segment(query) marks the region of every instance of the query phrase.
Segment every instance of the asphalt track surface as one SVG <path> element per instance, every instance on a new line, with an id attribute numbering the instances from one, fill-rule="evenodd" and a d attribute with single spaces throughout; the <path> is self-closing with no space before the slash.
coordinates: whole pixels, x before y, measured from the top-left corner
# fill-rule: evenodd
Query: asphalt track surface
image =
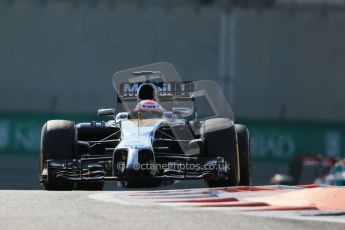
<path id="1" fill-rule="evenodd" d="M 31 230 L 47 229 L 51 230 L 60 229 L 126 229 L 173 229 L 177 230 L 210 229 L 275 229 L 295 229 L 345 229 L 345 216 L 327 217 L 312 217 L 306 216 L 298 218 L 289 218 L 289 212 L 286 213 L 286 218 L 273 212 L 269 214 L 257 214 L 233 211 L 226 209 L 186 209 L 146 205 L 133 205 L 117 202 L 110 202 L 94 199 L 92 197 L 110 193 L 114 195 L 127 192 L 109 183 L 106 188 L 113 191 L 96 192 L 92 191 L 52 192 L 39 190 L 36 180 L 37 172 L 34 165 L 37 161 L 29 158 L 20 160 L 9 157 L 9 158 L 0 158 L 0 181 L 1 185 L 0 196 L 0 229 L 26 229 Z M 204 187 L 203 183 L 197 182 L 190 183 L 184 182 L 173 186 L 161 187 L 165 189 L 183 189 L 187 188 Z M 13 172 L 13 168 L 19 170 Z"/>
<path id="2" fill-rule="evenodd" d="M 0 229 L 26 229 L 31 230 L 48 229 L 106 229 L 126 229 L 130 230 L 147 229 L 171 229 L 180 230 L 221 229 L 268 229 L 295 229 L 344 229 L 345 225 L 340 223 L 334 223 L 318 221 L 287 219 L 253 216 L 224 211 L 184 210 L 159 207 L 149 207 L 125 205 L 115 203 L 98 201 L 88 197 L 92 194 L 96 192 L 84 192 L 80 191 L 70 192 L 23 191 L 14 191 L 8 190 L 0 192 L 1 207 L 0 210 Z"/>

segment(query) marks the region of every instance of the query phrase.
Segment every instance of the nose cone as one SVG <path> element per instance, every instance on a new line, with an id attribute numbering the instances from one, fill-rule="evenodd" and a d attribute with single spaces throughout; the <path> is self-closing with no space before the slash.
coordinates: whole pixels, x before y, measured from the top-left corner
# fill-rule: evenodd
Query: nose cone
<path id="1" fill-rule="evenodd" d="M 128 151 L 126 166 L 126 172 L 134 172 L 139 171 L 140 167 L 139 160 L 138 152 L 139 153 L 137 146 L 133 148 L 129 148 Z"/>
<path id="2" fill-rule="evenodd" d="M 126 167 L 124 171 L 124 174 L 128 175 L 147 176 L 152 176 L 156 174 L 155 161 L 155 159 L 154 154 L 151 149 L 139 149 L 135 147 L 133 148 L 129 148 L 128 151 L 127 159 L 126 163 Z"/>

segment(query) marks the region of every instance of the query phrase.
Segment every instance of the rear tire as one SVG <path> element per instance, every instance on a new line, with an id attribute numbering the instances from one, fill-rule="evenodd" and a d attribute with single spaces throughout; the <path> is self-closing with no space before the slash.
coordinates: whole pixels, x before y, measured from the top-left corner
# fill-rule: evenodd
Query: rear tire
<path id="1" fill-rule="evenodd" d="M 63 120 L 50 120 L 45 123 L 42 128 L 41 137 L 40 165 L 40 181 L 43 188 L 47 190 L 73 190 L 74 186 L 74 182 L 62 181 L 58 180 L 54 175 L 49 175 L 48 171 L 48 178 L 43 178 L 42 174 L 46 160 L 52 159 L 55 160 L 72 160 L 76 158 L 76 130 L 74 122 Z"/>
<path id="2" fill-rule="evenodd" d="M 202 132 L 205 139 L 205 148 L 206 156 L 211 159 L 215 159 L 218 157 L 223 157 L 226 163 L 230 166 L 230 170 L 228 171 L 226 179 L 213 179 L 215 178 L 205 180 L 206 184 L 210 187 L 237 186 L 239 182 L 239 169 L 238 152 L 236 134 L 235 127 L 233 123 L 230 119 L 224 118 L 217 118 L 213 119 L 206 120 L 203 126 Z"/>
<path id="3" fill-rule="evenodd" d="M 247 186 L 251 185 L 251 160 L 250 143 L 250 139 L 249 132 L 246 126 L 238 124 L 235 125 L 238 141 L 239 154 L 240 158 L 239 157 L 240 165 L 240 180 L 239 185 L 243 186 Z"/>
<path id="4" fill-rule="evenodd" d="M 128 188 L 155 188 L 161 186 L 161 180 L 157 179 L 155 180 L 147 180 L 139 181 L 141 180 L 136 181 L 122 182 L 122 186 Z"/>
<path id="5" fill-rule="evenodd" d="M 79 190 L 94 191 L 102 191 L 104 187 L 104 182 L 80 182 L 76 183 L 76 185 L 75 190 Z"/>

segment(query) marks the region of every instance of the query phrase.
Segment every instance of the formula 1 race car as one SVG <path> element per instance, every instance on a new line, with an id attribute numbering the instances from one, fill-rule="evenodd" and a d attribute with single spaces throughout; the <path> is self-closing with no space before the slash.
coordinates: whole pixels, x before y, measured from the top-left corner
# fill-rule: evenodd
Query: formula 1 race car
<path id="1" fill-rule="evenodd" d="M 117 72 L 113 76 L 113 84 L 115 88 L 117 97 L 116 109 L 98 109 L 98 116 L 111 116 L 109 121 L 80 123 L 64 120 L 49 120 L 43 126 L 41 136 L 40 169 L 40 183 L 47 190 L 102 190 L 105 181 L 117 181 L 122 187 L 154 187 L 171 184 L 181 180 L 192 180 L 203 179 L 209 187 L 224 186 L 250 185 L 251 181 L 250 169 L 251 165 L 248 129 L 244 125 L 234 124 L 234 118 L 233 113 L 218 85 L 212 81 L 181 81 L 173 65 L 163 62 Z"/>

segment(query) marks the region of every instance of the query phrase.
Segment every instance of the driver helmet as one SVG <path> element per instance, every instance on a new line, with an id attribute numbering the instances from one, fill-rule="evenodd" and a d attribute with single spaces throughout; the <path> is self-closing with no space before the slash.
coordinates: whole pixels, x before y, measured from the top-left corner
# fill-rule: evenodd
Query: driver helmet
<path id="1" fill-rule="evenodd" d="M 138 103 L 135 108 L 134 111 L 139 112 L 137 111 L 144 112 L 150 112 L 163 113 L 165 111 L 161 105 L 155 101 L 153 100 L 143 100 Z"/>

